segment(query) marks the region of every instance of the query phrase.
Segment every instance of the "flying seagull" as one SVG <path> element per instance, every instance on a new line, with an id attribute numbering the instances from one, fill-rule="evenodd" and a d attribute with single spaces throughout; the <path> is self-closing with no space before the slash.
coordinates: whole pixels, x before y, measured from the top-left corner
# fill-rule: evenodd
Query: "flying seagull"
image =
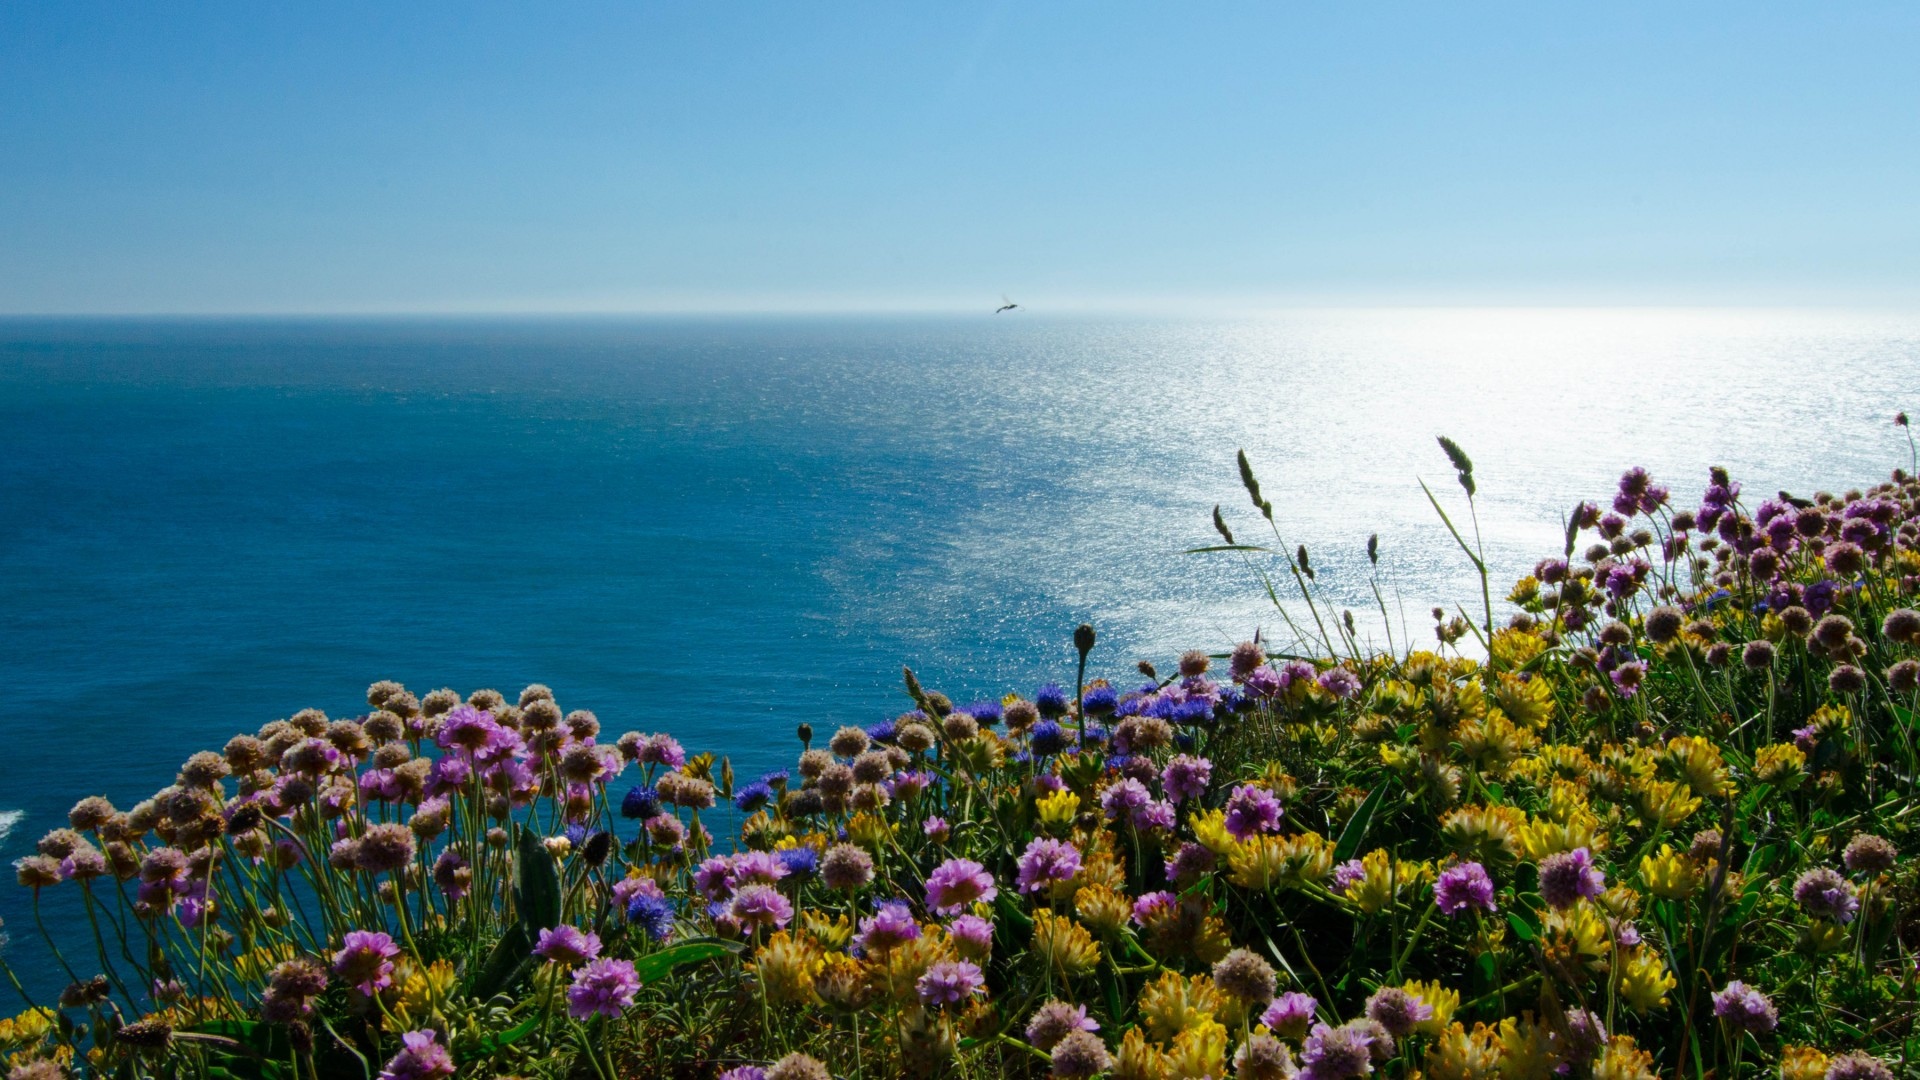
<path id="1" fill-rule="evenodd" d="M 995 315 L 1019 308 L 1019 305 L 1003 294 L 1003 306 L 996 309 Z"/>

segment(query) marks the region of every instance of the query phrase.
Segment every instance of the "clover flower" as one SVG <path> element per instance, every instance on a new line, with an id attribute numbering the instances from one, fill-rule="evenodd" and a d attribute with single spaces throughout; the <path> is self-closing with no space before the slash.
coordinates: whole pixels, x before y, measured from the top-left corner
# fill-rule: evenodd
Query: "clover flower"
<path id="1" fill-rule="evenodd" d="M 821 862 L 820 870 L 822 882 L 831 889 L 850 892 L 858 889 L 872 880 L 874 871 L 873 859 L 863 850 L 853 845 L 841 843 L 829 848 Z"/>
<path id="2" fill-rule="evenodd" d="M 1854 1051 L 1831 1058 L 1824 1080 L 1894 1080 L 1894 1074 L 1881 1059 L 1863 1051 Z"/>
<path id="3" fill-rule="evenodd" d="M 1276 977 L 1271 965 L 1250 950 L 1242 948 L 1233 950 L 1213 966 L 1212 978 L 1220 990 L 1248 1005 L 1272 999 L 1276 986 Z"/>

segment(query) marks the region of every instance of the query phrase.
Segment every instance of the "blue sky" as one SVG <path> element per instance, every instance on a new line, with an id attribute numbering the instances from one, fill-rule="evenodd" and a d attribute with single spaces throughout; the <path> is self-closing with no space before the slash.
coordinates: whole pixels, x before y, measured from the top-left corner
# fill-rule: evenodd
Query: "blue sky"
<path id="1" fill-rule="evenodd" d="M 1008 293 L 1038 309 L 1165 310 L 1337 304 L 1917 304 L 1920 260 L 1920 4 L 1135 4 L 1131 3 L 293 4 L 94 4 L 64 0 L 0 4 L 0 312 L 284 312 L 977 309 Z"/>

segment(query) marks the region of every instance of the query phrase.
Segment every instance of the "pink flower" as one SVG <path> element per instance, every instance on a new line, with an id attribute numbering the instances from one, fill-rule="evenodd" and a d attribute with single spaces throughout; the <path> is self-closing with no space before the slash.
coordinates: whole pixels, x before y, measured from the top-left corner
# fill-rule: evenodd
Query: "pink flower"
<path id="1" fill-rule="evenodd" d="M 772 886 L 753 882 L 742 887 L 734 896 L 728 912 L 746 928 L 752 929 L 764 926 L 783 928 L 791 919 L 794 913 L 791 903 Z"/>
<path id="2" fill-rule="evenodd" d="M 392 985 L 393 960 L 400 955 L 400 949 L 386 932 L 349 931 L 343 939 L 342 948 L 334 955 L 333 973 L 369 996 Z"/>
<path id="3" fill-rule="evenodd" d="M 943 916 L 956 915 L 974 903 L 991 903 L 998 894 L 994 879 L 979 863 L 968 859 L 954 858 L 943 863 L 929 875 L 926 885 L 927 907 Z"/>
<path id="4" fill-rule="evenodd" d="M 601 943 L 598 936 L 569 925 L 540 930 L 534 953 L 551 962 L 576 965 L 598 958 L 601 950 Z"/>
<path id="5" fill-rule="evenodd" d="M 1039 838 L 1031 841 L 1018 862 L 1018 888 L 1023 893 L 1036 892 L 1056 882 L 1071 879 L 1081 868 L 1081 853 L 1070 843 L 1049 838 Z"/>
<path id="6" fill-rule="evenodd" d="M 576 1020 L 585 1020 L 597 1015 L 617 1017 L 626 1009 L 632 1006 L 641 984 L 633 964 L 627 960 L 609 958 L 596 960 L 577 970 L 567 992 L 569 1015 Z"/>
<path id="7" fill-rule="evenodd" d="M 455 1065 L 449 1049 L 437 1042 L 437 1033 L 430 1028 L 401 1034 L 402 1048 L 388 1063 L 379 1076 L 379 1080 L 438 1080 L 455 1075 Z"/>
<path id="8" fill-rule="evenodd" d="M 984 992 L 984 978 L 980 968 L 971 962 L 963 961 L 943 961 L 932 965 L 916 982 L 916 988 L 923 1003 L 936 1006 L 959 1003 L 974 995 Z"/>

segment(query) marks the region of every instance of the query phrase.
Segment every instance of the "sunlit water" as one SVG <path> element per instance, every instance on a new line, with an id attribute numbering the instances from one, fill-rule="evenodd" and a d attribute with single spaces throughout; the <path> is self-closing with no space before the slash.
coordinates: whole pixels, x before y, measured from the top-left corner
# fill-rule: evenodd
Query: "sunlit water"
<path id="1" fill-rule="evenodd" d="M 551 683 L 563 707 L 593 709 L 613 731 L 667 729 L 754 772 L 789 760 L 795 723 L 871 722 L 902 710 L 901 663 L 960 700 L 1072 677 L 1071 627 L 1088 619 L 1100 629 L 1094 673 L 1121 676 L 1136 660 L 1286 633 L 1240 559 L 1181 553 L 1216 540 L 1207 516 L 1218 502 L 1243 540 L 1264 541 L 1232 463 L 1247 448 L 1289 544 L 1306 543 L 1326 594 L 1380 640 L 1363 546 L 1377 532 L 1393 631 L 1431 641 L 1430 606 L 1476 598 L 1478 586 L 1417 485 L 1423 476 L 1456 514 L 1465 510 L 1434 436 L 1451 434 L 1477 462 L 1480 525 L 1497 584 L 1558 547 L 1561 513 L 1639 463 L 1692 501 L 1717 462 L 1762 492 L 1867 484 L 1910 456 L 1892 413 L 1920 403 L 1920 318 L 1852 313 L 1451 311 L 1314 313 L 1243 322 L 1050 321 L 1018 315 L 969 319 L 303 323 L 0 322 L 0 677 L 8 698 L 0 807 L 27 815 L 0 844 L 15 859 L 83 793 L 102 792 L 124 806 L 169 782 L 185 754 L 309 705 L 352 715 L 368 681 L 391 676 L 418 690 Z M 0 911 L 15 932 L 27 917 L 23 895 L 4 888 Z"/>

